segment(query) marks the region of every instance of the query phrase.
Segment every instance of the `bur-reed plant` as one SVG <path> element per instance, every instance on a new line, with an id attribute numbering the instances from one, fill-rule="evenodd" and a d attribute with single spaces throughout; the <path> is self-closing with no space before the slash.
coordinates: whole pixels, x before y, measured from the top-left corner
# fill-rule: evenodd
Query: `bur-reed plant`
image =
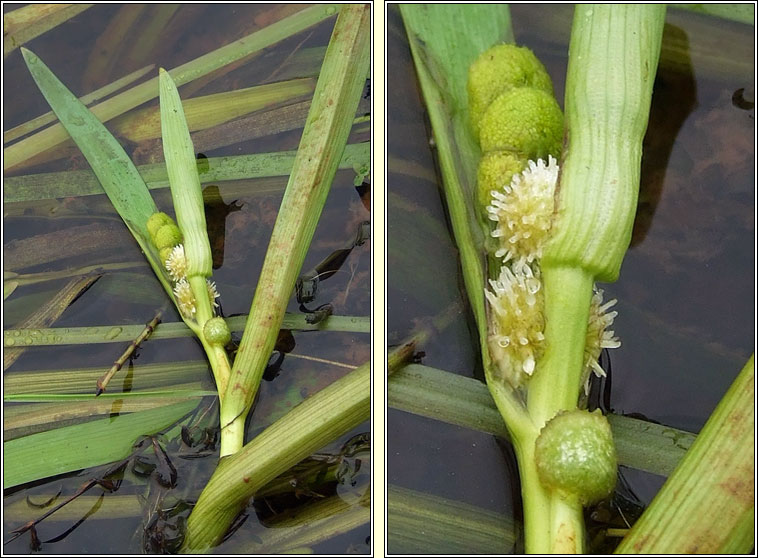
<path id="1" fill-rule="evenodd" d="M 34 54 L 24 48 L 23 54 L 34 77 L 57 116 L 76 141 L 117 210 L 140 245 L 150 265 L 184 321 L 205 349 L 218 389 L 221 420 L 221 458 L 243 449 L 245 420 L 285 315 L 285 311 L 327 194 L 343 154 L 369 69 L 370 14 L 368 5 L 346 5 L 341 7 L 326 55 L 277 222 L 234 367 L 225 348 L 230 339 L 230 328 L 217 312 L 218 291 L 211 279 L 212 265 L 202 194 L 192 142 L 175 82 L 165 69 L 159 75 L 162 138 L 176 221 L 167 213 L 159 212 L 135 166 L 101 123 L 73 96 Z M 266 431 L 245 453 L 246 458 L 237 462 L 244 472 L 251 462 L 274 466 L 253 476 L 257 488 L 328 442 L 369 418 L 370 368 L 368 364 L 318 395 L 317 401 L 298 407 L 296 414 Z M 219 485 L 236 493 L 236 502 L 225 510 L 226 523 L 214 519 L 210 526 L 202 504 L 191 517 L 186 548 L 199 545 L 205 548 L 217 543 L 252 492 L 239 490 L 249 480 L 247 471 L 230 485 L 227 477 Z M 320 6 L 305 11 L 316 21 L 334 12 L 334 7 Z M 204 494 L 218 496 L 214 482 Z M 203 534 L 208 527 L 216 534 L 210 538 Z M 223 465 L 218 471 L 238 471 Z M 259 451 L 269 457 L 261 462 Z M 274 454 L 267 448 L 278 447 Z"/>
<path id="2" fill-rule="evenodd" d="M 537 66 L 515 47 L 499 46 L 485 50 L 504 39 L 493 25 L 496 9 L 486 18 L 474 7 L 467 15 L 465 6 L 400 6 L 433 130 L 451 221 L 460 253 L 465 283 L 480 335 L 484 370 L 489 390 L 507 426 L 518 459 L 524 509 L 525 547 L 529 553 L 574 553 L 586 550 L 582 506 L 609 494 L 615 484 L 616 456 L 608 423 L 601 415 L 576 409 L 590 373 L 605 374 L 596 362 L 600 351 L 619 344 L 609 327 L 615 315 L 593 287 L 594 281 L 614 282 L 630 241 L 639 185 L 640 159 L 663 30 L 665 7 L 585 5 L 575 8 L 567 78 L 565 127 L 553 125 L 560 118 L 544 98 L 547 88 Z M 482 71 L 484 83 L 465 89 L 462 69 L 471 66 L 472 76 L 478 64 L 493 62 L 495 69 Z M 510 50 L 512 55 L 498 65 L 496 49 Z M 480 159 L 478 182 L 472 166 Z M 468 122 L 462 115 L 470 101 Z M 486 252 L 488 269 L 481 265 Z M 483 91 L 490 84 L 498 91 Z M 496 223 L 490 227 L 482 215 Z"/>

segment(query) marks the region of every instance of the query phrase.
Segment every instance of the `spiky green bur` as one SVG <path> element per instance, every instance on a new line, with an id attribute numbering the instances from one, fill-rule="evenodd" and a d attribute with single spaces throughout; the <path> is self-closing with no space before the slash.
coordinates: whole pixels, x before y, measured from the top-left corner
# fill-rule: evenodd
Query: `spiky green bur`
<path id="1" fill-rule="evenodd" d="M 536 441 L 535 448 L 535 460 L 540 481 L 547 490 L 554 491 L 565 499 L 575 499 L 583 505 L 594 503 L 610 495 L 615 486 L 617 463 L 616 452 L 609 423 L 598 409 L 592 413 L 581 409 L 559 413 L 545 425 Z"/>
<path id="2" fill-rule="evenodd" d="M 205 338 L 210 344 L 224 346 L 231 341 L 231 333 L 227 324 L 223 318 L 219 317 L 215 317 L 208 320 L 203 327 L 203 334 Z"/>
<path id="3" fill-rule="evenodd" d="M 155 246 L 159 251 L 168 248 L 172 248 L 182 243 L 182 239 L 183 237 L 181 232 L 176 224 L 170 223 L 162 226 L 158 229 L 154 237 Z"/>
<path id="4" fill-rule="evenodd" d="M 152 239 L 154 239 L 158 231 L 162 226 L 170 224 L 175 224 L 174 220 L 167 214 L 163 212 L 157 212 L 152 214 L 146 223 L 146 227 Z"/>
<path id="5" fill-rule="evenodd" d="M 511 44 L 502 44 L 494 46 L 482 53 L 470 67 L 467 85 L 469 104 L 469 117 L 474 134 L 478 137 L 481 118 L 489 106 L 497 96 L 514 87 L 529 87 L 541 90 L 551 95 L 553 94 L 552 82 L 543 65 L 528 47 L 521 47 Z"/>
<path id="6" fill-rule="evenodd" d="M 526 164 L 523 158 L 511 152 L 503 151 L 496 151 L 484 154 L 479 163 L 477 174 L 477 197 L 480 207 L 485 207 L 491 202 L 491 192 L 494 190 L 500 190 L 509 185 L 513 177 L 524 170 Z"/>
<path id="7" fill-rule="evenodd" d="M 470 68 L 467 85 L 470 123 L 483 153 L 478 170 L 477 200 L 483 216 L 485 209 L 491 202 L 490 191 L 501 191 L 509 186 L 512 179 L 527 167 L 529 160 L 547 159 L 549 155 L 559 157 L 562 145 L 563 129 L 563 118 L 560 108 L 554 98 L 551 80 L 543 65 L 528 48 L 506 44 L 495 46 L 482 53 Z"/>
<path id="8" fill-rule="evenodd" d="M 563 132 L 563 115 L 553 95 L 531 87 L 521 87 L 512 89 L 496 97 L 482 116 L 479 138 L 482 151 L 508 150 L 518 153 L 531 160 L 546 159 L 548 155 L 560 152 Z"/>

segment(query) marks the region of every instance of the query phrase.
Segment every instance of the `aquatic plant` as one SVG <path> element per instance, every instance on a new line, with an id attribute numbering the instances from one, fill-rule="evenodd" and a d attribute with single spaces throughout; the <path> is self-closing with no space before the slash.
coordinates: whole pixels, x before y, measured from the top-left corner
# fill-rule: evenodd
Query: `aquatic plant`
<path id="1" fill-rule="evenodd" d="M 503 41 L 493 21 L 495 10 L 455 8 L 400 7 L 432 126 L 445 192 L 468 295 L 479 332 L 484 373 L 491 396 L 505 422 L 518 461 L 524 510 L 525 547 L 528 553 L 576 553 L 586 549 L 582 505 L 609 493 L 615 482 L 615 454 L 606 418 L 576 410 L 591 373 L 605 374 L 596 359 L 602 349 L 620 345 L 611 327 L 615 300 L 604 303 L 595 281 L 614 282 L 630 241 L 637 200 L 642 139 L 646 128 L 655 71 L 659 55 L 665 10 L 663 6 L 619 7 L 593 5 L 576 7 L 569 53 L 565 129 L 551 134 L 555 120 L 543 86 L 521 96 L 514 110 L 502 99 L 492 113 L 503 119 L 484 130 L 480 116 L 489 110 L 479 98 L 497 99 L 498 91 L 471 95 L 478 88 L 460 85 L 465 71 L 490 63 L 498 69 L 483 73 L 494 83 L 497 75 L 511 92 L 519 90 L 509 83 L 539 74 L 541 65 L 529 60 L 518 47 L 511 47 L 512 60 L 497 62 L 483 36 Z M 578 418 L 559 436 L 550 435 L 554 426 Z M 466 90 L 469 94 L 469 122 L 459 116 L 466 103 Z M 524 161 L 524 152 L 540 153 L 544 160 Z M 593 459 L 575 459 L 585 452 L 579 446 L 597 453 Z M 492 148 L 504 151 L 496 155 L 486 152 Z M 495 225 L 482 223 L 482 214 Z M 488 269 L 481 266 L 485 253 Z"/>
<path id="2" fill-rule="evenodd" d="M 600 306 L 601 294 L 593 285 L 592 312 L 584 311 L 584 328 L 573 325 L 560 328 L 561 342 L 554 337 L 555 325 L 567 312 L 575 312 L 581 320 L 584 298 L 571 283 L 560 283 L 560 291 L 550 292 L 550 284 L 542 285 L 552 274 L 549 258 L 543 273 L 543 253 L 549 250 L 564 212 L 554 206 L 563 202 L 563 192 L 556 194 L 560 169 L 554 156 L 560 156 L 563 133 L 563 116 L 554 98 L 544 89 L 552 89 L 547 73 L 534 56 L 525 57 L 521 47 L 499 45 L 482 53 L 471 66 L 467 90 L 476 94 L 469 98 L 471 115 L 476 115 L 481 105 L 472 101 L 485 96 L 476 92 L 484 87 L 481 76 L 500 73 L 500 89 L 490 88 L 491 103 L 472 126 L 479 131 L 479 144 L 485 156 L 495 151 L 505 151 L 520 158 L 524 171 L 511 175 L 508 182 L 491 189 L 492 202 L 483 209 L 495 226 L 489 234 L 497 240 L 496 250 L 489 256 L 490 267 L 501 266 L 498 279 L 489 281 L 491 289 L 484 292 L 489 306 L 489 352 L 495 367 L 489 382 L 503 382 L 512 389 L 524 389 L 524 398 L 533 402 L 527 413 L 539 431 L 539 437 L 520 442 L 534 445 L 534 462 L 540 482 L 550 500 L 549 507 L 564 512 L 561 517 L 551 514 L 552 551 L 570 551 L 563 541 L 569 541 L 581 549 L 581 523 L 567 513 L 568 508 L 577 509 L 608 494 L 615 483 L 615 451 L 607 422 L 596 427 L 602 435 L 590 434 L 596 423 L 606 419 L 592 414 L 592 420 L 582 420 L 583 414 L 560 414 L 576 404 L 578 394 L 574 394 L 574 404 L 568 399 L 538 415 L 545 395 L 534 395 L 540 384 L 532 377 L 547 378 L 552 384 L 559 375 L 566 376 L 568 362 L 561 361 L 561 369 L 536 373 L 556 354 L 556 350 L 570 332 L 577 331 L 583 341 L 582 384 L 588 385 L 589 370 L 605 375 L 597 360 L 602 347 L 620 346 L 612 331 L 605 329 L 612 324 L 614 315 L 602 313 L 616 301 Z M 528 549 L 547 542 L 543 533 L 528 535 Z M 572 138 L 576 138 L 580 121 L 570 112 L 568 126 Z M 543 87 L 513 87 L 527 75 Z M 625 137 L 625 141 L 641 146 L 642 132 Z M 646 122 L 647 112 L 644 103 L 636 112 L 640 120 Z M 561 282 L 567 275 L 566 269 L 576 265 L 561 261 Z M 541 493 L 524 481 L 525 496 Z M 578 297 L 577 310 L 567 310 L 567 301 Z M 657 64 L 657 53 L 653 43 L 651 66 Z M 581 483 L 592 480 L 599 484 L 581 488 Z M 567 163 L 574 155 L 571 150 L 565 156 Z M 614 115 L 608 115 L 612 125 L 616 125 Z M 569 338 L 573 350 L 578 340 Z M 478 184 L 479 192 L 489 185 Z M 652 88 L 647 88 L 648 104 Z M 605 128 L 606 122 L 595 124 Z M 534 504 L 526 502 L 527 510 Z"/>
<path id="3" fill-rule="evenodd" d="M 233 368 L 226 347 L 231 337 L 229 324 L 218 313 L 218 290 L 212 279 L 212 259 L 197 161 L 177 84 L 170 73 L 161 68 L 158 80 L 150 82 L 159 89 L 163 147 L 176 221 L 157 208 L 140 174 L 121 146 L 90 111 L 84 107 L 31 51 L 21 50 L 31 73 L 57 116 L 82 151 L 119 214 L 142 249 L 155 274 L 184 321 L 203 347 L 216 382 L 220 408 L 221 458 L 240 452 L 244 445 L 245 421 L 272 351 L 308 247 L 351 130 L 368 71 L 369 43 L 369 10 L 367 5 L 319 6 L 304 9 L 288 22 L 295 30 L 339 13 L 332 38 L 326 53 L 298 151 L 267 255 Z M 256 451 L 266 451 L 271 462 L 254 477 L 258 489 L 320 447 L 369 418 L 369 366 L 364 366 L 347 381 L 334 384 L 313 404 L 282 420 L 263 437 L 279 449 L 247 451 L 238 468 L 251 458 L 262 464 Z M 223 482 L 210 492 L 226 494 L 228 523 L 215 519 L 206 534 L 208 513 L 203 511 L 203 496 L 191 516 L 185 539 L 188 548 L 208 548 L 219 542 L 252 492 L 245 491 L 248 481 L 236 476 L 236 483 Z M 307 426 L 301 416 L 314 404 L 330 418 Z M 295 424 L 300 435 L 299 439 L 286 433 Z M 227 492 L 232 490 L 238 499 L 233 507 Z M 273 25 L 271 36 L 276 37 L 282 26 Z M 232 458 L 222 461 L 230 471 Z M 189 401 L 181 404 L 184 415 L 187 409 Z M 282 430 L 288 442 L 280 438 Z"/>

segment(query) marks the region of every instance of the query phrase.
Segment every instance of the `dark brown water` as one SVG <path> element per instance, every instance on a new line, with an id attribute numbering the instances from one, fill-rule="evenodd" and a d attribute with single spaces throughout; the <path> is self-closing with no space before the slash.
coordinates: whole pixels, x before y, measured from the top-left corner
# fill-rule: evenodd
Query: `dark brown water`
<path id="1" fill-rule="evenodd" d="M 662 62 L 655 85 L 649 130 L 645 142 L 640 200 L 633 241 L 616 284 L 602 285 L 608 298 L 618 298 L 618 316 L 613 326 L 623 345 L 610 353 L 612 368 L 610 404 L 615 413 L 639 413 L 648 419 L 697 433 L 754 349 L 755 259 L 755 208 L 754 141 L 755 125 L 752 27 L 669 11 L 664 40 L 681 46 L 682 58 Z M 454 304 L 466 308 L 455 247 L 446 218 L 422 103 L 399 10 L 393 5 L 388 13 L 388 157 L 388 342 L 403 340 L 417 324 Z M 388 411 L 388 482 L 519 517 L 518 481 L 507 450 L 491 436 L 398 411 Z M 564 94 L 567 43 L 571 27 L 572 7 L 516 4 L 511 6 L 516 43 L 531 47 L 549 70 L 560 105 Z M 482 378 L 472 324 L 466 313 L 422 347 L 424 364 L 467 376 Z M 641 502 L 648 504 L 665 479 L 624 468 L 624 476 Z M 403 549 L 389 540 L 390 551 L 403 553 Z M 508 549 L 494 547 L 487 552 L 500 553 Z"/>
<path id="2" fill-rule="evenodd" d="M 4 270 L 23 274 L 71 271 L 85 266 L 134 262 L 128 269 L 109 271 L 69 307 L 56 322 L 55 327 L 145 323 L 163 306 L 165 323 L 180 320 L 106 196 L 96 195 L 4 204 Z M 250 33 L 302 8 L 294 5 L 189 5 L 172 7 L 167 5 L 98 5 L 25 45 L 42 59 L 75 94 L 81 95 L 148 64 L 157 64 L 147 78 L 157 75 L 157 67 L 173 68 Z M 153 477 L 140 477 L 129 469 L 118 491 L 103 498 L 133 495 L 143 503 L 127 517 L 117 518 L 98 508 L 61 541 L 48 542 L 75 525 L 79 517 L 56 521 L 54 515 L 36 528 L 43 554 L 129 554 L 170 550 L 178 516 L 166 518 L 166 510 L 178 503 L 195 501 L 217 463 L 218 447 L 211 445 L 204 457 L 187 459 L 178 438 L 166 439 L 165 447 L 178 472 L 177 487 L 161 492 Z M 287 177 L 274 178 L 229 181 L 206 185 L 209 234 L 214 254 L 214 276 L 225 317 L 248 313 Z M 246 440 L 305 397 L 317 391 L 370 359 L 370 337 L 364 333 L 295 332 L 280 368 L 266 374 Z M 254 60 L 234 67 L 227 73 L 179 89 L 183 97 L 229 91 L 285 79 L 316 77 L 335 21 L 333 17 L 266 50 Z M 247 520 L 218 551 L 250 554 L 267 530 L 275 530 L 274 513 L 292 514 L 305 505 L 333 496 L 352 503 L 369 488 L 370 444 L 363 443 L 363 450 L 345 460 L 346 473 L 339 482 L 325 481 L 291 490 L 286 497 L 258 499 L 246 509 Z M 338 171 L 302 270 L 311 269 L 333 252 L 351 245 L 362 222 L 370 220 L 369 193 L 354 186 L 355 171 Z M 336 315 L 370 316 L 370 241 L 356 247 L 333 275 L 322 281 L 310 308 L 330 302 Z M 26 351 L 6 372 L 102 367 L 103 373 L 125 348 L 125 343 L 86 346 L 39 347 Z M 50 110 L 26 69 L 18 49 L 4 60 L 4 130 Z M 143 365 L 181 360 L 204 362 L 204 352 L 192 338 L 144 342 L 136 359 L 115 377 L 108 391 L 130 390 Z M 228 137 L 202 136 L 204 156 L 211 157 L 298 149 L 303 122 L 275 134 L 263 129 L 229 145 Z M 4 328 L 15 326 L 66 284 L 68 277 L 19 286 L 4 303 Z M 4 506 L 61 492 L 61 499 L 70 496 L 88 479 L 103 473 L 103 467 L 50 479 L 5 491 Z M 325 554 L 368 553 L 371 538 L 368 523 L 313 546 L 312 551 Z M 66 149 L 61 155 L 7 175 L 27 174 L 89 168 L 75 148 Z M 159 142 L 121 142 L 136 164 L 162 160 Z M 322 449 L 322 456 L 337 456 L 354 437 L 371 433 L 367 422 Z M 45 512 L 28 505 L 23 517 L 5 513 L 2 540 L 10 539 L 10 530 Z M 41 240 L 60 247 L 71 240 L 71 252 L 61 249 L 41 258 L 28 248 Z M 3 547 L 6 553 L 31 553 L 29 533 Z M 355 127 L 349 143 L 369 141 L 370 123 Z M 168 189 L 152 190 L 159 208 L 171 207 Z M 209 371 L 196 378 L 211 390 L 214 382 Z M 300 312 L 294 293 L 288 311 Z M 219 423 L 211 410 L 209 426 Z M 76 237 L 77 231 L 90 231 L 86 238 Z M 95 487 L 89 494 L 99 496 L 104 490 Z M 163 515 L 156 513 L 156 502 L 161 503 Z M 22 5 L 3 5 L 6 12 Z"/>

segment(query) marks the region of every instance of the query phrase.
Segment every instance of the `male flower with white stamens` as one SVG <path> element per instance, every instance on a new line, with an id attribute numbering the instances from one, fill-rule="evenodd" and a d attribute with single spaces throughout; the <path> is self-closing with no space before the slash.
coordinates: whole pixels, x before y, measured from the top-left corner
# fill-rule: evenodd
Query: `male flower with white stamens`
<path id="1" fill-rule="evenodd" d="M 592 371 L 597 377 L 606 377 L 606 372 L 600 365 L 598 361 L 602 348 L 617 348 L 621 346 L 621 342 L 615 335 L 613 330 L 609 329 L 618 313 L 617 311 L 607 311 L 617 303 L 617 299 L 612 299 L 603 305 L 603 290 L 595 288 L 591 302 L 589 316 L 584 353 L 585 357 L 585 366 L 583 374 L 583 382 L 585 394 L 589 394 L 589 384 Z"/>
<path id="2" fill-rule="evenodd" d="M 497 364 L 497 368 L 514 387 L 523 385 L 534 371 L 536 363 L 544 350 L 544 324 L 542 292 L 539 278 L 528 264 L 514 266 L 513 270 L 506 265 L 502 266 L 498 279 L 489 281 L 492 290 L 485 290 L 485 294 L 490 306 L 490 328 L 489 343 L 491 356 Z"/>
<path id="3" fill-rule="evenodd" d="M 180 244 L 174 247 L 165 261 L 164 264 L 172 280 L 176 282 L 186 279 L 187 273 L 187 260 L 185 253 L 184 246 Z"/>
<path id="4" fill-rule="evenodd" d="M 551 227 L 554 207 L 554 195 L 559 169 L 556 159 L 550 156 L 547 164 L 541 159 L 536 162 L 529 161 L 528 168 L 514 176 L 509 184 L 503 186 L 501 190 L 491 190 L 491 203 L 486 208 L 489 219 L 495 222 L 497 227 L 490 234 L 500 242 L 495 256 L 506 261 L 523 258 L 529 263 L 540 258 Z"/>

